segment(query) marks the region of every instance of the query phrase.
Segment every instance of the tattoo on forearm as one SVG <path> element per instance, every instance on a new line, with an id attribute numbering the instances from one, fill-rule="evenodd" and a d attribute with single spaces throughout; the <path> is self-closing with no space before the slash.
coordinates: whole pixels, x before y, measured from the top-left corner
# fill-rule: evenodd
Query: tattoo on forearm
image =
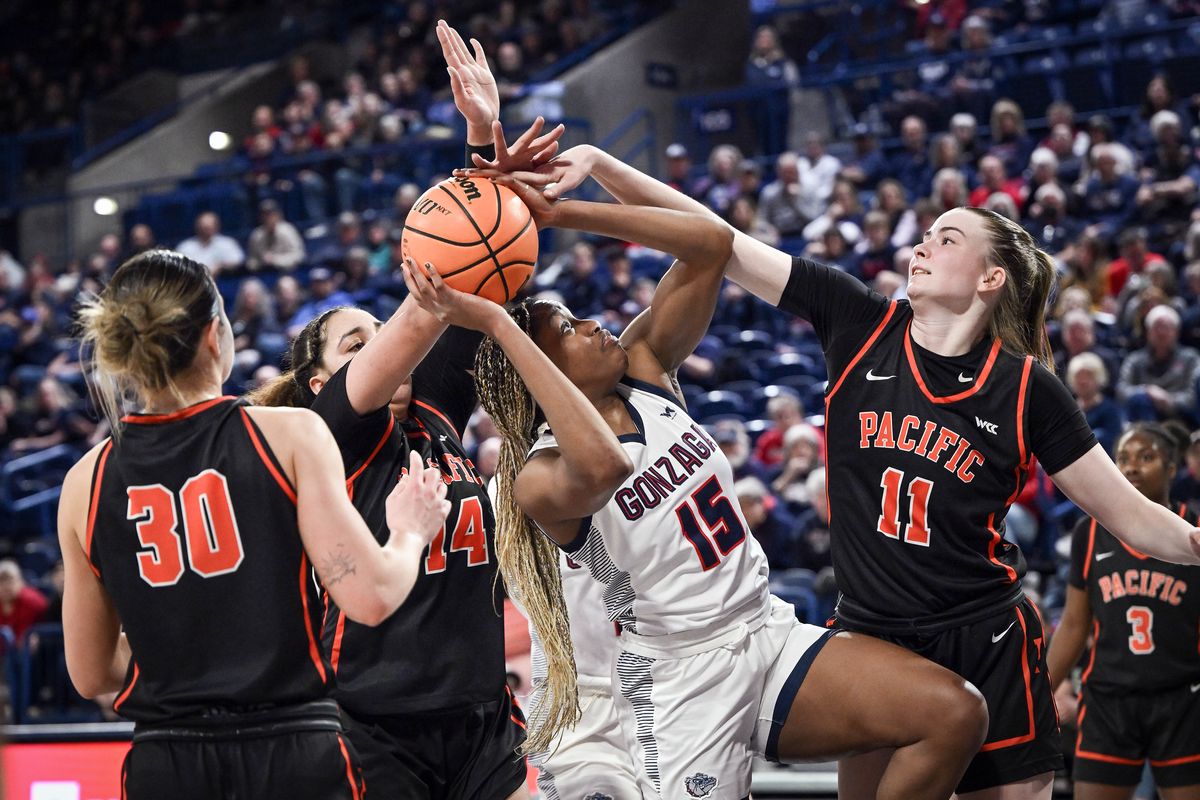
<path id="1" fill-rule="evenodd" d="M 344 544 L 339 544 L 334 552 L 330 553 L 323 561 L 319 571 L 327 588 L 339 582 L 348 575 L 355 574 L 357 568 L 353 557 L 347 552 Z"/>

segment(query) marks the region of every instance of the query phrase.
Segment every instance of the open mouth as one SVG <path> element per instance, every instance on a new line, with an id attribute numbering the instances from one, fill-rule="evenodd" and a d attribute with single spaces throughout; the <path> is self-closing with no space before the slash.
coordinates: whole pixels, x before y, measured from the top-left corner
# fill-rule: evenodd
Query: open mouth
<path id="1" fill-rule="evenodd" d="M 911 278 L 921 274 L 927 275 L 931 273 L 923 267 L 919 266 L 914 266 L 911 271 Z"/>

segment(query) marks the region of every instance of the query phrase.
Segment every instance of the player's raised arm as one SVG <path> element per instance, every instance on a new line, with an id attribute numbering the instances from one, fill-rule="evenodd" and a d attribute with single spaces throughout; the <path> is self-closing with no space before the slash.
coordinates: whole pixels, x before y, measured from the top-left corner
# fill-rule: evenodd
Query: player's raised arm
<path id="1" fill-rule="evenodd" d="M 517 372 L 557 437 L 558 450 L 532 459 L 521 472 L 516 489 L 519 505 L 553 538 L 563 544 L 573 540 L 580 520 L 604 505 L 633 468 L 611 429 L 589 399 L 567 378 L 504 309 L 497 304 L 447 287 L 434 269 L 419 270 L 414 264 L 405 264 L 405 280 L 414 299 L 444 322 L 482 331 L 500 347 Z M 594 330 L 579 335 L 609 335 Z M 477 372 L 477 381 L 488 377 Z"/>
<path id="2" fill-rule="evenodd" d="M 414 451 L 408 474 L 400 479 L 387 502 L 388 541 L 381 548 L 350 500 L 345 488 L 345 473 L 334 438 L 322 420 L 309 410 L 256 408 L 249 411 L 292 477 L 296 488 L 297 515 L 303 544 L 326 590 L 337 604 L 352 620 L 374 626 L 390 616 L 407 597 L 415 581 L 423 551 L 443 523 L 449 510 L 445 485 L 437 468 L 424 468 Z"/>
<path id="3" fill-rule="evenodd" d="M 1123 477 L 1099 444 L 1069 466 L 1050 476 L 1056 485 L 1080 508 L 1119 538 L 1139 551 L 1163 560 L 1183 564 L 1200 564 L 1200 529 L 1195 528 L 1165 507 L 1146 498 Z"/>
<path id="4" fill-rule="evenodd" d="M 513 176 L 543 189 L 547 199 L 558 200 L 591 176 L 623 204 L 654 207 L 701 214 L 726 225 L 710 208 L 591 145 L 581 145 L 566 151 L 553 160 L 530 171 L 516 171 Z M 791 256 L 731 228 L 733 232 L 733 249 L 726 271 L 729 278 L 765 301 L 775 305 L 779 303 L 791 274 Z M 488 168 L 483 171 L 467 171 L 467 174 L 492 175 L 488 170 L 514 172 L 509 166 L 475 157 L 476 166 Z M 497 142 L 503 142 L 503 133 L 497 123 Z"/>

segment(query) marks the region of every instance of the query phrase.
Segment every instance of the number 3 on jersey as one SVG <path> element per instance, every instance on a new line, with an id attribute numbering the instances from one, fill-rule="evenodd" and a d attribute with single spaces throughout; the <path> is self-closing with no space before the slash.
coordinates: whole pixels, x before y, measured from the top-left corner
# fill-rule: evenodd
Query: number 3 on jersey
<path id="1" fill-rule="evenodd" d="M 881 513 L 877 526 L 879 532 L 890 538 L 899 539 L 901 530 L 905 527 L 903 540 L 907 543 L 928 547 L 930 542 L 930 531 L 928 525 L 928 505 L 933 486 L 932 482 L 923 478 L 913 478 L 909 484 L 907 492 L 909 499 L 909 521 L 906 528 L 899 520 L 899 512 L 901 488 L 904 480 L 904 472 L 889 467 L 884 472 L 880 482 L 883 493 Z"/>
<path id="2" fill-rule="evenodd" d="M 174 586 L 184 574 L 183 546 L 178 533 L 177 505 L 182 509 L 188 564 L 193 572 L 207 579 L 236 571 L 245 556 L 225 476 L 209 468 L 187 480 L 177 496 L 161 484 L 128 487 L 127 519 L 134 522 L 137 535 L 144 550 L 137 554 L 140 576 L 152 587 Z"/>
<path id="3" fill-rule="evenodd" d="M 449 552 L 468 551 L 467 563 L 469 567 L 479 566 L 489 563 L 489 558 L 486 533 L 481 502 L 478 497 L 467 497 L 460 502 L 457 515 L 451 514 L 447 519 L 457 519 L 450 541 Z M 445 545 L 446 528 L 444 524 L 431 542 L 425 562 L 425 574 L 435 574 L 445 571 L 447 563 L 447 553 Z"/>

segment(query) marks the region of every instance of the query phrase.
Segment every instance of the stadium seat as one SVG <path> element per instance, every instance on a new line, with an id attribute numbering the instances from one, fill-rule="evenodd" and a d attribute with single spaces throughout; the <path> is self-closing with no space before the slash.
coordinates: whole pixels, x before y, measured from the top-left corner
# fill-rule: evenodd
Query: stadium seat
<path id="1" fill-rule="evenodd" d="M 735 339 L 728 341 L 730 345 L 744 351 L 754 351 L 770 349 L 773 347 L 775 337 L 766 331 L 756 330 L 746 330 L 740 332 Z"/>
<path id="2" fill-rule="evenodd" d="M 1138 105 L 1143 101 L 1147 85 L 1157 71 L 1156 66 L 1146 59 L 1129 59 L 1122 62 L 1113 70 L 1114 76 L 1114 95 L 1115 105 L 1126 106 Z"/>
<path id="3" fill-rule="evenodd" d="M 762 419 L 754 419 L 746 421 L 746 429 L 751 441 L 751 447 L 755 446 L 760 436 L 772 426 L 771 420 Z"/>
<path id="4" fill-rule="evenodd" d="M 750 412 L 765 416 L 769 400 L 782 395 L 789 395 L 802 401 L 804 394 L 795 387 L 787 385 L 772 384 L 757 389 L 753 394 L 750 400 Z M 809 376 L 801 376 L 809 379 L 810 383 L 813 379 Z"/>
<path id="5" fill-rule="evenodd" d="M 734 417 L 744 419 L 747 413 L 746 405 L 739 395 L 729 391 L 710 391 L 701 396 L 696 403 L 692 416 L 702 422 L 721 417 Z"/>
<path id="6" fill-rule="evenodd" d="M 772 383 L 777 383 L 782 379 L 794 374 L 803 374 L 815 377 L 823 372 L 824 367 L 809 355 L 800 353 L 785 353 L 776 356 L 765 364 L 763 368 L 763 379 Z"/>

